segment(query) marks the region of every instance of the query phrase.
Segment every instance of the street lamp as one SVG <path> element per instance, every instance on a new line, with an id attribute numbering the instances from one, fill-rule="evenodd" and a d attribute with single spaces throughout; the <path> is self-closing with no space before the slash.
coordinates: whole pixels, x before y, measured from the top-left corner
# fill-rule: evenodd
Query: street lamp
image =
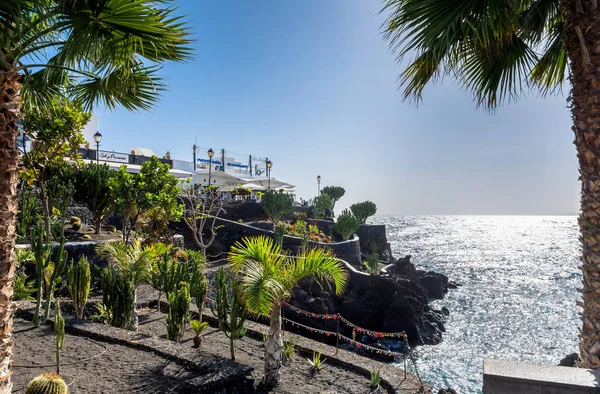
<path id="1" fill-rule="evenodd" d="M 97 146 L 96 156 L 97 160 L 97 164 L 99 164 L 99 145 L 102 139 L 102 134 L 98 131 L 93 135 L 93 139 Z"/>
<path id="2" fill-rule="evenodd" d="M 317 176 L 318 188 L 318 197 L 320 194 L 320 190 L 321 176 L 319 175 Z"/>
<path id="3" fill-rule="evenodd" d="M 266 162 L 266 163 L 268 179 L 268 190 L 270 190 L 270 176 L 272 165 L 273 164 L 268 158 Z"/>
<path id="4" fill-rule="evenodd" d="M 208 186 L 211 186 L 211 179 L 212 163 L 212 159 L 214 155 L 214 152 L 212 148 L 210 148 L 207 152 L 209 159 L 209 179 Z"/>

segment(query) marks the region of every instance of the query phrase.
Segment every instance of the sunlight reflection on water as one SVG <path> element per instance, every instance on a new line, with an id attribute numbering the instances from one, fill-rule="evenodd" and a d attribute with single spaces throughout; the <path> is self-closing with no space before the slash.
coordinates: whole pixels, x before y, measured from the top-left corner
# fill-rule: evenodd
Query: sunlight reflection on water
<path id="1" fill-rule="evenodd" d="M 417 349 L 417 366 L 422 377 L 437 390 L 443 386 L 457 388 L 460 393 L 480 393 L 482 381 L 482 358 L 486 357 L 552 364 L 557 364 L 564 356 L 577 350 L 577 335 L 579 324 L 576 303 L 581 277 L 578 267 L 580 251 L 576 216 L 378 216 L 371 223 L 386 224 L 388 237 L 394 256 L 412 255 L 412 261 L 418 269 L 432 270 L 446 274 L 453 281 L 462 285 L 456 290 L 451 290 L 444 300 L 432 302 L 435 308 L 446 306 L 450 311 L 443 342 L 436 346 L 424 346 Z"/>

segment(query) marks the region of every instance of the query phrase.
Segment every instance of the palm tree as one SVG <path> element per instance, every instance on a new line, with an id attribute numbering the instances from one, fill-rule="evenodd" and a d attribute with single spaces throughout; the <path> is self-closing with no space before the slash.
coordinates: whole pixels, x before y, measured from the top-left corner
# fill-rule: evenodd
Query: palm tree
<path id="1" fill-rule="evenodd" d="M 600 284 L 600 77 L 600 33 L 598 0 L 466 0 L 444 1 L 420 0 L 388 0 L 382 11 L 389 15 L 383 27 L 385 36 L 400 62 L 409 52 L 414 58 L 400 76 L 405 98 L 420 101 L 422 92 L 427 83 L 444 76 L 452 76 L 472 93 L 478 104 L 494 111 L 500 103 L 518 98 L 520 94 L 531 89 L 547 94 L 559 91 L 568 74 L 572 88 L 569 102 L 574 123 L 572 127 L 580 166 L 581 192 L 581 207 L 579 222 L 581 231 L 583 284 L 582 293 L 582 328 L 579 335 L 581 366 L 600 369 Z"/>
<path id="2" fill-rule="evenodd" d="M 0 394 L 10 393 L 12 386 L 10 377 L 12 350 L 12 300 L 14 276 L 15 219 L 17 211 L 16 187 L 18 179 L 19 152 L 16 144 L 22 107 L 43 106 L 54 94 L 61 94 L 81 101 L 87 110 L 100 101 L 107 107 L 112 109 L 120 105 L 129 110 L 150 108 L 158 99 L 157 93 L 164 88 L 158 72 L 161 63 L 168 60 L 182 61 L 190 57 L 187 28 L 168 0 L 129 1 L 117 0 L 90 1 L 86 0 L 0 0 L 0 229 L 0 344 Z"/>
<path id="3" fill-rule="evenodd" d="M 232 247 L 229 256 L 229 262 L 231 270 L 241 282 L 246 298 L 246 306 L 251 313 L 270 318 L 270 327 L 268 336 L 265 346 L 265 374 L 262 382 L 268 386 L 276 385 L 279 379 L 279 373 L 282 361 L 281 351 L 283 346 L 283 338 L 281 312 L 281 302 L 289 298 L 292 290 L 301 279 L 311 277 L 320 280 L 325 285 L 332 285 L 337 295 L 342 293 L 346 284 L 347 274 L 342 264 L 329 252 L 322 249 L 311 249 L 297 256 L 287 256 L 283 254 L 281 247 L 270 238 L 260 236 L 242 239 L 242 243 L 238 242 Z"/>
<path id="4" fill-rule="evenodd" d="M 131 281 L 134 291 L 133 312 L 131 322 L 129 326 L 131 330 L 137 331 L 138 325 L 138 314 L 136 306 L 137 294 L 137 287 L 142 284 L 150 282 L 153 262 L 165 252 L 166 248 L 163 244 L 156 244 L 146 247 L 142 246 L 141 240 L 137 239 L 130 243 L 125 243 L 121 241 L 100 243 L 96 248 L 96 254 L 105 260 Z"/>

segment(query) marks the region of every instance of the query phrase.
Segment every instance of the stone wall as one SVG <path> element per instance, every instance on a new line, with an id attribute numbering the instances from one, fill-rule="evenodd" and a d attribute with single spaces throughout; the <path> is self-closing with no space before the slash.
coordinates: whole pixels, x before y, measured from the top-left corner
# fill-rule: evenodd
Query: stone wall
<path id="1" fill-rule="evenodd" d="M 106 264 L 95 255 L 95 249 L 98 243 L 109 242 L 111 241 L 87 241 L 85 242 L 66 242 L 64 248 L 68 254 L 68 265 L 72 259 L 76 261 L 85 256 L 91 264 L 102 266 Z M 17 244 L 15 249 L 31 249 L 31 244 Z M 52 244 L 54 257 L 55 257 L 59 247 L 58 243 L 53 242 Z"/>
<path id="2" fill-rule="evenodd" d="M 272 237 L 274 233 L 269 229 L 273 226 L 269 223 L 258 223 L 251 225 L 240 223 L 225 219 L 217 218 L 217 224 L 219 227 L 215 240 L 207 252 L 209 256 L 220 256 L 223 252 L 228 252 L 235 243 L 245 237 L 259 236 L 262 235 Z M 309 241 L 310 245 L 331 249 L 335 256 L 355 266 L 361 266 L 360 245 L 360 239 L 357 237 L 348 241 L 332 243 L 331 244 Z M 197 248 L 191 232 L 184 223 L 172 223 L 170 227 L 178 233 L 184 236 L 185 246 L 189 248 Z M 296 253 L 302 245 L 302 239 L 298 237 L 288 236 L 284 236 L 284 249 L 288 249 Z"/>

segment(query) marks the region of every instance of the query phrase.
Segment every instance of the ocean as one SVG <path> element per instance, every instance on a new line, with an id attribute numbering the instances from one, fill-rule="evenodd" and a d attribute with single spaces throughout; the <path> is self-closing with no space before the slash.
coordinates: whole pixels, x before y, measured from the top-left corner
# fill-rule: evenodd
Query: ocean
<path id="1" fill-rule="evenodd" d="M 431 302 L 434 308 L 447 307 L 450 312 L 442 344 L 417 347 L 415 354 L 417 370 L 421 377 L 437 391 L 441 387 L 455 388 L 461 393 L 481 393 L 482 381 L 482 358 L 514 360 L 556 365 L 565 355 L 577 351 L 577 335 L 580 324 L 576 302 L 579 298 L 578 288 L 581 284 L 581 274 L 578 268 L 580 251 L 578 224 L 575 216 L 379 216 L 372 219 L 372 223 L 387 224 L 387 235 L 395 257 L 410 255 L 417 269 L 442 272 L 461 287 L 450 291 L 443 300 Z"/>

